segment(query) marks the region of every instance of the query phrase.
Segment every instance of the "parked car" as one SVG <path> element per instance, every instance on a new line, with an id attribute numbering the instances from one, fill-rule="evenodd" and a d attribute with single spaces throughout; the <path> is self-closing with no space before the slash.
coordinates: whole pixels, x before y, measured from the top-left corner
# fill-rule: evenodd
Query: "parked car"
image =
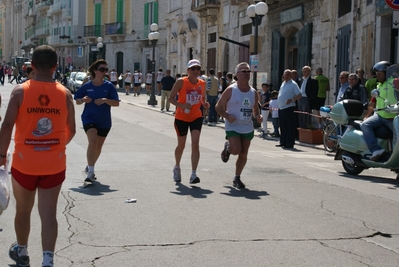
<path id="1" fill-rule="evenodd" d="M 72 88 L 72 92 L 75 93 L 82 85 L 83 81 L 87 74 L 88 73 L 82 72 L 77 72 L 73 80 Z"/>
<path id="2" fill-rule="evenodd" d="M 73 93 L 74 93 L 73 90 L 73 81 L 75 77 L 77 72 L 71 72 L 67 82 L 67 88 Z"/>

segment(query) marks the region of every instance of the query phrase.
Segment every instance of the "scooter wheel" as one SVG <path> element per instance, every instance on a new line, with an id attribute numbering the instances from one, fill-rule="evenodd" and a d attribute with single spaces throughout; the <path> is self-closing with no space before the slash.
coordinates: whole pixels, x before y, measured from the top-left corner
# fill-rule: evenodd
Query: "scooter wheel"
<path id="1" fill-rule="evenodd" d="M 343 167 L 347 173 L 353 175 L 357 175 L 361 173 L 364 169 L 365 168 L 361 167 L 355 165 L 349 164 L 343 161 L 342 162 Z"/>

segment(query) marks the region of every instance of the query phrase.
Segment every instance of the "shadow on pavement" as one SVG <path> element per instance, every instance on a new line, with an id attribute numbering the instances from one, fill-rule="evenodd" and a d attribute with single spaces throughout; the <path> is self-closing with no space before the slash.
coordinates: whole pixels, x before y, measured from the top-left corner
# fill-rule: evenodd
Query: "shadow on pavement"
<path id="1" fill-rule="evenodd" d="M 208 189 L 203 189 L 197 186 L 193 186 L 189 187 L 184 185 L 180 183 L 177 183 L 177 189 L 176 187 L 177 192 L 175 192 L 171 191 L 171 193 L 178 195 L 185 196 L 191 196 L 194 198 L 207 198 L 207 194 L 212 194 L 214 192 Z"/>
<path id="2" fill-rule="evenodd" d="M 117 191 L 118 190 L 111 190 L 109 185 L 102 184 L 98 182 L 93 182 L 93 184 L 87 187 L 79 186 L 81 187 L 75 188 L 70 188 L 70 190 L 75 192 L 82 193 L 87 195 L 98 196 L 106 194 L 104 193 L 109 193 Z"/>
<path id="3" fill-rule="evenodd" d="M 269 194 L 265 191 L 263 191 L 251 190 L 247 188 L 241 189 L 237 189 L 231 186 L 223 186 L 231 190 L 227 193 L 220 193 L 223 195 L 234 197 L 241 197 L 254 200 L 261 199 L 261 196 L 268 196 Z"/>
<path id="4" fill-rule="evenodd" d="M 389 187 L 389 189 L 398 189 L 399 187 L 399 180 L 396 180 L 394 176 L 396 175 L 393 172 L 393 176 L 392 180 L 391 178 L 378 177 L 366 175 L 350 175 L 344 172 L 340 172 L 339 174 L 341 177 L 353 179 L 368 181 L 370 182 L 384 184 L 389 184 L 393 186 L 394 187 Z"/>

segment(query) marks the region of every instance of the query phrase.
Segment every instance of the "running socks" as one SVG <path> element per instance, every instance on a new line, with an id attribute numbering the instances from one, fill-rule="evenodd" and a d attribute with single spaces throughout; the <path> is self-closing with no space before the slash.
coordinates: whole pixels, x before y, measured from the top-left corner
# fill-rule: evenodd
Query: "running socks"
<path id="1" fill-rule="evenodd" d="M 49 251 L 43 251 L 43 261 L 42 266 L 49 267 L 54 267 L 53 263 L 54 253 L 55 252 Z"/>

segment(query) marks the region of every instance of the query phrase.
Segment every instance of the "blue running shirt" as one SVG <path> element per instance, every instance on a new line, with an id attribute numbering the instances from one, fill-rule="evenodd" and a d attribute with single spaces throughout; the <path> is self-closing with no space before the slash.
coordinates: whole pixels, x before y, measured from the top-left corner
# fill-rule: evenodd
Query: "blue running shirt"
<path id="1" fill-rule="evenodd" d="M 82 86 L 74 95 L 74 100 L 79 99 L 85 96 L 92 98 L 92 101 L 89 103 L 85 103 L 84 109 L 81 117 L 83 125 L 90 123 L 96 124 L 98 128 L 104 128 L 106 129 L 111 128 L 112 124 L 111 119 L 111 108 L 108 104 L 96 105 L 93 100 L 104 98 L 116 100 L 120 100 L 118 94 L 113 84 L 108 81 L 104 81 L 102 85 L 98 86 L 94 86 L 91 81 Z"/>

